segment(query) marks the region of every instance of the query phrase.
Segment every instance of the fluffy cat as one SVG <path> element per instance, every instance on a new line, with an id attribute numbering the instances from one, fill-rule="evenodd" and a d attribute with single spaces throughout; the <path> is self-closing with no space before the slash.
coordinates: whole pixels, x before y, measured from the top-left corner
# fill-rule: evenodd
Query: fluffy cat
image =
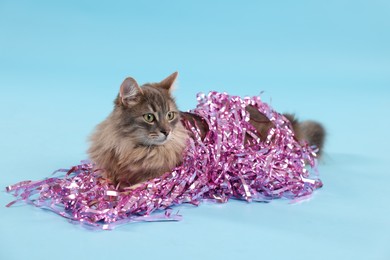
<path id="1" fill-rule="evenodd" d="M 114 110 L 104 121 L 97 126 L 90 139 L 91 143 L 88 153 L 90 157 L 96 164 L 98 168 L 104 170 L 106 176 L 114 183 L 123 186 L 133 185 L 159 176 L 169 171 L 181 162 L 183 152 L 190 134 L 181 123 L 181 117 L 198 127 L 202 138 L 207 134 L 208 128 L 207 123 L 199 116 L 189 113 L 179 111 L 171 94 L 172 89 L 177 76 L 177 71 L 159 83 L 147 83 L 140 87 L 133 78 L 126 78 L 122 84 L 118 95 L 114 102 Z M 291 115 L 285 114 L 291 123 L 296 135 L 299 140 L 305 140 L 311 144 L 315 145 L 322 150 L 325 134 L 325 130 L 318 122 L 308 121 L 300 123 Z M 260 137 L 265 137 L 273 125 L 271 121 L 254 107 L 249 106 L 245 108 L 250 116 L 250 122 L 256 129 Z M 247 135 L 247 139 L 252 138 Z"/>
<path id="2" fill-rule="evenodd" d="M 180 113 L 170 92 L 177 75 L 175 73 L 159 83 L 145 84 L 141 88 L 133 78 L 126 78 L 120 88 L 119 94 L 115 101 L 114 109 L 107 119 L 97 126 L 90 139 L 91 145 L 88 151 L 91 159 L 96 163 L 98 168 L 103 169 L 107 177 L 115 183 L 120 183 L 124 185 L 132 185 L 158 176 L 170 170 L 180 163 L 182 154 L 188 137 L 187 132 L 180 121 Z"/>

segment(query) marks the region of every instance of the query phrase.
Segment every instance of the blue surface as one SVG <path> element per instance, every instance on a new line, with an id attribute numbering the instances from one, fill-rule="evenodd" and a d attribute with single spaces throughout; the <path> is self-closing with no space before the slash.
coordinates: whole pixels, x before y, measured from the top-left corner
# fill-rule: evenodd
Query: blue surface
<path id="1" fill-rule="evenodd" d="M 295 113 L 303 119 L 312 118 L 322 121 L 329 132 L 324 159 L 320 167 L 324 187 L 316 192 L 310 201 L 292 205 L 282 200 L 266 204 L 234 201 L 221 205 L 204 203 L 199 207 L 186 206 L 178 207 L 184 218 L 182 222 L 129 224 L 107 232 L 94 232 L 72 224 L 53 213 L 22 204 L 9 208 L 4 207 L 13 197 L 0 191 L 0 259 L 290 259 L 390 259 L 390 209 L 388 198 L 390 175 L 389 167 L 390 55 L 390 5 L 388 1 L 251 1 L 240 4 L 236 1 L 133 1 L 114 2 L 80 1 L 0 1 L 0 136 L 1 188 L 25 179 L 43 179 L 56 169 L 71 166 L 86 158 L 87 138 L 94 126 L 109 113 L 120 84 L 125 76 L 133 76 L 141 83 L 160 80 L 177 69 L 180 73 L 180 81 L 176 96 L 182 110 L 190 109 L 196 105 L 195 94 L 211 90 L 224 91 L 242 96 L 255 95 L 264 90 L 263 100 L 272 104 L 276 110 Z"/>

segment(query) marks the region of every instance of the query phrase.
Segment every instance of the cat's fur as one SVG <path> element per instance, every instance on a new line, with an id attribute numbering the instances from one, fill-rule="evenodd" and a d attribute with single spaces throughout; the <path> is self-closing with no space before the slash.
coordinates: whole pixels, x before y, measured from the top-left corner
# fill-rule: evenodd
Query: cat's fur
<path id="1" fill-rule="evenodd" d="M 120 92 L 114 103 L 114 111 L 101 123 L 96 128 L 90 139 L 91 145 L 88 151 L 90 157 L 112 182 L 124 186 L 133 185 L 146 180 L 160 176 L 164 173 L 169 171 L 181 162 L 182 156 L 189 134 L 181 123 L 180 118 L 184 118 L 198 127 L 203 139 L 207 133 L 208 127 L 201 117 L 193 114 L 179 111 L 171 94 L 172 89 L 177 76 L 177 71 L 159 83 L 149 83 L 139 87 L 136 81 L 132 78 L 125 79 L 120 88 Z M 292 115 L 286 114 L 291 123 L 296 135 L 299 140 L 304 140 L 322 149 L 325 135 L 325 130 L 318 122 L 308 121 L 300 123 Z M 254 107 L 248 105 L 246 109 L 250 116 L 250 122 L 257 130 L 261 138 L 266 136 L 269 130 L 273 125 L 271 121 Z M 144 116 L 152 113 L 155 119 L 153 122 L 147 122 Z M 174 113 L 174 119 L 168 120 L 168 113 Z"/>
<path id="2" fill-rule="evenodd" d="M 295 134 L 295 137 L 299 140 L 308 142 L 311 145 L 315 146 L 319 149 L 317 153 L 318 157 L 322 155 L 325 139 L 326 133 L 325 128 L 319 123 L 315 121 L 309 120 L 299 122 L 294 115 L 290 114 L 283 114 L 291 123 Z"/>

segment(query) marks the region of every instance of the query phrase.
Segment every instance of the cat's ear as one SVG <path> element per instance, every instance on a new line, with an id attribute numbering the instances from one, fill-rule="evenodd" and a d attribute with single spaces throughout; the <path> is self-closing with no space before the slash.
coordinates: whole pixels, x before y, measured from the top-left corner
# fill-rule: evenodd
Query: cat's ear
<path id="1" fill-rule="evenodd" d="M 160 82 L 159 85 L 162 88 L 167 90 L 171 92 L 174 88 L 175 83 L 178 75 L 178 72 L 175 72 Z"/>
<path id="2" fill-rule="evenodd" d="M 123 104 L 126 105 L 130 105 L 138 102 L 138 97 L 141 92 L 142 95 L 142 91 L 135 79 L 128 77 L 123 82 L 120 87 L 119 97 L 119 101 Z"/>

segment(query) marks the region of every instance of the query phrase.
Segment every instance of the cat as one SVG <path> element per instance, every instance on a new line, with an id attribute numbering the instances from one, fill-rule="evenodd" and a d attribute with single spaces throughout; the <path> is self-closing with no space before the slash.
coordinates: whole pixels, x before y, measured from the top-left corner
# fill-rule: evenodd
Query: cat
<path id="1" fill-rule="evenodd" d="M 182 118 L 198 128 L 201 138 L 206 136 L 208 129 L 207 123 L 199 116 L 186 112 L 179 111 L 173 97 L 172 92 L 178 73 L 175 72 L 159 83 L 149 83 L 139 86 L 135 79 L 129 77 L 124 80 L 120 87 L 119 93 L 114 102 L 114 108 L 111 114 L 97 126 L 90 138 L 90 146 L 88 152 L 91 160 L 95 163 L 97 168 L 103 170 L 106 177 L 113 183 L 123 187 L 134 185 L 147 180 L 158 177 L 171 170 L 181 162 L 183 152 L 187 143 L 187 139 L 193 137 L 185 128 L 181 122 Z M 293 115 L 284 114 L 290 121 L 298 139 L 305 140 L 310 144 L 315 145 L 322 151 L 325 135 L 325 131 L 322 125 L 313 121 L 298 122 Z M 256 129 L 261 139 L 266 137 L 269 129 L 273 126 L 271 121 L 254 107 L 248 105 L 246 109 L 250 116 L 250 122 Z M 248 141 L 251 136 L 247 136 Z"/>

